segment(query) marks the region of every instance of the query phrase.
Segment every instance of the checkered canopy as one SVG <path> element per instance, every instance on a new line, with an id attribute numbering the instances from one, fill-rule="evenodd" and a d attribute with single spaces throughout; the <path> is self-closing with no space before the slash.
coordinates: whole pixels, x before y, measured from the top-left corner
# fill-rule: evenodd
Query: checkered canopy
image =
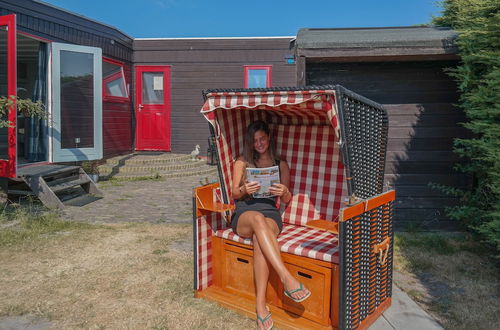
<path id="1" fill-rule="evenodd" d="M 290 189 L 293 195 L 292 201 L 284 209 L 283 218 L 284 222 L 297 225 L 304 225 L 308 220 L 319 219 L 335 221 L 341 206 L 341 201 L 347 194 L 347 187 L 340 149 L 340 134 L 337 115 L 336 91 L 332 89 L 316 90 L 252 90 L 228 92 L 208 92 L 201 112 L 210 123 L 215 136 L 219 159 L 222 192 L 226 203 L 232 203 L 230 186 L 234 161 L 243 151 L 243 140 L 246 127 L 252 122 L 259 119 L 268 123 L 276 142 L 276 149 L 282 159 L 286 160 L 290 168 L 291 180 Z"/>

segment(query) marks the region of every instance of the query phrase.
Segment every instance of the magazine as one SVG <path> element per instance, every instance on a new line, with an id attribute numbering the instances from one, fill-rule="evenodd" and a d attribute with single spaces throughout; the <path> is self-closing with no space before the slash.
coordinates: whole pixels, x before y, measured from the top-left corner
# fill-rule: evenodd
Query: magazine
<path id="1" fill-rule="evenodd" d="M 249 183 L 255 181 L 259 183 L 260 187 L 259 191 L 252 194 L 253 198 L 266 198 L 274 196 L 269 192 L 269 189 L 273 184 L 280 183 L 280 179 L 279 166 L 271 166 L 273 167 L 259 168 L 246 168 L 246 179 Z"/>

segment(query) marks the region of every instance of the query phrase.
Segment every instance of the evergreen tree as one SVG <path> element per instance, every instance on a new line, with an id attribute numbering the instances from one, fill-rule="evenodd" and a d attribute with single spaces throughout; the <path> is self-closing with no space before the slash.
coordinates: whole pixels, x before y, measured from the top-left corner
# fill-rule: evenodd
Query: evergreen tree
<path id="1" fill-rule="evenodd" d="M 471 133 L 471 139 L 455 139 L 454 150 L 464 161 L 458 166 L 459 170 L 473 177 L 473 187 L 467 191 L 447 187 L 447 192 L 461 198 L 461 205 L 447 209 L 451 218 L 460 220 L 475 232 L 479 234 L 483 241 L 495 247 L 498 257 L 500 250 L 500 0 L 444 0 L 442 4 L 443 8 L 442 17 L 435 18 L 433 24 L 451 27 L 459 33 L 457 41 L 461 62 L 459 66 L 449 71 L 455 79 L 461 92 L 460 106 L 466 114 L 467 122 L 463 124 Z"/>

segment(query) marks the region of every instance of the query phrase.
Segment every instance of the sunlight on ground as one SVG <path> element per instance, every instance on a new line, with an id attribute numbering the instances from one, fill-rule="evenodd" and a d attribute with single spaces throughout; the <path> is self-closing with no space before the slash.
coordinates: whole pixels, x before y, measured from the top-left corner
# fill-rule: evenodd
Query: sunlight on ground
<path id="1" fill-rule="evenodd" d="M 0 316 L 8 316 L 29 314 L 50 320 L 54 328 L 96 328 L 211 329 L 218 328 L 237 329 L 254 327 L 253 321 L 203 300 L 193 298 L 193 278 L 192 253 L 173 248 L 180 244 L 171 244 L 188 239 L 192 234 L 190 225 L 121 224 L 117 225 L 79 225 L 74 223 L 62 231 L 37 234 L 28 240 L 18 239 L 17 243 L 11 243 L 0 250 L 2 265 L 0 269 Z"/>

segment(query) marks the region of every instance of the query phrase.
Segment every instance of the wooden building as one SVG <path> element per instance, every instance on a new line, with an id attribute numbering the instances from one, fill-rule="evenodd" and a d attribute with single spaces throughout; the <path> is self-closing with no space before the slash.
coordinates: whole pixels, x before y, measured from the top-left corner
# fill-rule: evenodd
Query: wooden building
<path id="1" fill-rule="evenodd" d="M 428 186 L 432 183 L 466 185 L 466 179 L 452 169 L 458 159 L 452 151 L 453 138 L 465 136 L 466 132 L 458 123 L 464 120 L 464 114 L 453 106 L 458 100 L 457 88 L 453 80 L 443 71 L 447 68 L 454 67 L 459 59 L 453 42 L 457 34 L 450 29 L 429 27 L 398 27 L 391 28 L 315 29 L 300 29 L 294 46 L 297 59 L 297 77 L 299 85 L 340 84 L 385 106 L 389 113 L 390 126 L 386 167 L 386 181 L 396 188 L 397 194 L 396 223 L 399 228 L 420 227 L 436 229 L 453 227 L 454 223 L 445 217 L 444 208 L 457 202 Z"/>
<path id="2" fill-rule="evenodd" d="M 452 150 L 452 139 L 466 135 L 465 130 L 458 124 L 465 116 L 452 105 L 458 100 L 455 84 L 443 69 L 455 66 L 459 60 L 454 42 L 457 33 L 445 28 L 419 27 L 335 29 L 301 29 L 296 37 L 234 38 L 145 38 L 135 39 L 112 27 L 38 1 L 20 0 L 1 0 L 0 16 L 16 14 L 17 65 L 9 65 L 11 70 L 17 69 L 14 93 L 34 99 L 34 81 L 43 72 L 40 60 L 45 63 L 45 94 L 37 97 L 44 100 L 59 126 L 45 129 L 40 157 L 31 157 L 31 138 L 29 128 L 32 123 L 19 118 L 15 134 L 17 141 L 10 153 L 6 143 L 0 145 L 0 173 L 5 158 L 14 159 L 21 165 L 36 162 L 55 162 L 99 159 L 142 150 L 188 153 L 199 143 L 202 155 L 207 151 L 208 128 L 199 112 L 203 89 L 340 84 L 385 106 L 389 110 L 390 127 L 386 168 L 386 181 L 398 190 L 397 221 L 399 228 L 423 225 L 427 228 L 449 228 L 454 224 L 446 218 L 444 208 L 457 202 L 429 187 L 430 183 L 466 185 L 468 180 L 452 170 L 457 159 Z M 94 94 L 88 94 L 90 81 L 68 82 L 61 77 L 65 53 L 78 52 L 94 57 Z M 0 64 L 7 63 L 9 38 L 5 29 L 0 29 Z M 6 67 L 2 67 L 0 78 L 0 95 L 7 95 Z M 5 141 L 8 135 L 5 128 L 0 137 Z"/>
<path id="3" fill-rule="evenodd" d="M 3 175 L 13 177 L 17 167 L 42 162 L 67 162 L 100 159 L 133 151 L 133 110 L 130 96 L 131 92 L 133 39 L 115 28 L 41 2 L 24 0 L 1 0 L 0 5 L 0 14 L 3 18 L 0 34 L 0 60 L 2 66 L 0 81 L 0 95 L 15 95 L 19 97 L 40 100 L 45 103 L 53 121 L 51 126 L 41 123 L 35 123 L 18 115 L 16 129 L 8 132 L 5 128 L 0 134 L 2 138 L 0 145 Z"/>
<path id="4" fill-rule="evenodd" d="M 276 37 L 274 38 L 207 38 L 193 39 L 189 38 L 177 39 L 135 39 L 133 44 L 134 52 L 133 61 L 137 69 L 145 66 L 148 70 L 159 69 L 163 66 L 167 66 L 170 77 L 170 90 L 166 91 L 170 96 L 170 118 L 169 123 L 170 131 L 170 151 L 187 153 L 194 149 L 195 144 L 200 144 L 203 151 L 207 148 L 208 127 L 199 112 L 203 103 L 202 90 L 220 88 L 242 88 L 246 86 L 252 86 L 250 82 L 252 70 L 259 72 L 267 73 L 267 78 L 260 87 L 285 86 L 292 86 L 296 85 L 295 76 L 295 66 L 290 48 L 290 43 L 293 37 Z M 138 126 L 138 141 L 140 132 Z"/>

